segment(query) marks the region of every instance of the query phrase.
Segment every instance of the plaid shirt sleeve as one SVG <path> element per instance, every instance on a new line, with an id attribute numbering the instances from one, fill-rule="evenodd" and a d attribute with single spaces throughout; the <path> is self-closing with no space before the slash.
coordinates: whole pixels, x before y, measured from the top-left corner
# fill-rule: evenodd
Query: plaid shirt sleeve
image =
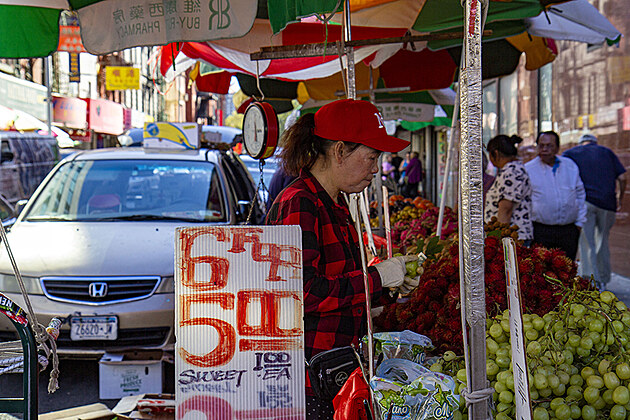
<path id="1" fill-rule="evenodd" d="M 299 225 L 302 231 L 305 328 L 306 354 L 307 359 L 322 351 L 351 344 L 358 344 L 359 338 L 366 333 L 365 322 L 365 295 L 364 282 L 359 251 L 358 236 L 350 217 L 347 207 L 334 202 L 312 177 L 301 178 L 285 190 L 272 207 L 267 218 L 267 224 L 282 225 Z M 380 277 L 375 267 L 367 267 L 373 304 L 382 304 L 383 292 Z"/>

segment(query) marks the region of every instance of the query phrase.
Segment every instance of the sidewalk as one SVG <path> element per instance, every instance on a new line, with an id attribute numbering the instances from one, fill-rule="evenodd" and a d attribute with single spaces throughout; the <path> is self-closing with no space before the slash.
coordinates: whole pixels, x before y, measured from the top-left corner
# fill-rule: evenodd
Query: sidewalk
<path id="1" fill-rule="evenodd" d="M 630 308 L 630 278 L 622 276 L 616 273 L 611 273 L 611 279 L 606 289 L 612 292 L 616 295 L 618 299 L 622 301 Z"/>

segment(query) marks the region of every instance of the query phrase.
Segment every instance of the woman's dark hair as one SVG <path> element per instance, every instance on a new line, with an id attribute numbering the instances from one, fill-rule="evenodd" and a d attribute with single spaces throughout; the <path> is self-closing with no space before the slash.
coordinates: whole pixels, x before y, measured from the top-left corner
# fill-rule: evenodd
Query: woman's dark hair
<path id="1" fill-rule="evenodd" d="M 509 136 L 501 134 L 496 136 L 491 139 L 486 147 L 487 152 L 491 156 L 494 151 L 497 151 L 506 157 L 516 157 L 518 152 L 516 145 L 522 142 L 524 140 L 522 138 L 516 135 Z"/>
<path id="2" fill-rule="evenodd" d="M 303 115 L 289 128 L 283 134 L 280 143 L 282 150 L 279 155 L 281 160 L 281 164 L 286 173 L 293 176 L 298 176 L 302 168 L 309 169 L 314 165 L 320 155 L 325 155 L 330 148 L 336 143 L 336 141 L 328 140 L 318 136 L 313 133 L 315 126 L 314 113 L 308 113 Z M 357 143 L 343 142 L 350 152 L 356 149 L 361 144 Z"/>

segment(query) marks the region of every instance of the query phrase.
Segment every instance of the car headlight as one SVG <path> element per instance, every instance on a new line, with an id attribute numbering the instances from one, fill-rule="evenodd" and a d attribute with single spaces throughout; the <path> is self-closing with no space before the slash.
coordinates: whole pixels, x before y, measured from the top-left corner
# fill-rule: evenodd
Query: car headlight
<path id="1" fill-rule="evenodd" d="M 0 291 L 7 293 L 21 293 L 21 289 L 15 275 L 11 274 L 0 274 Z M 29 294 L 43 294 L 40 283 L 38 278 L 32 277 L 22 276 L 23 283 L 26 291 Z"/>
<path id="2" fill-rule="evenodd" d="M 174 277 L 172 276 L 166 276 L 161 278 L 161 281 L 156 293 L 174 293 Z"/>

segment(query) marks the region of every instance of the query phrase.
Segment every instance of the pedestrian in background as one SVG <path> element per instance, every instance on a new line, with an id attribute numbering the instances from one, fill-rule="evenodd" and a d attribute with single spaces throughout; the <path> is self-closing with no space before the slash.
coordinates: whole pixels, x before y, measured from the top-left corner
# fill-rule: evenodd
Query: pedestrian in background
<path id="1" fill-rule="evenodd" d="M 276 198 L 267 216 L 266 225 L 300 225 L 302 234 L 304 317 L 304 347 L 306 360 L 310 361 L 313 356 L 324 351 L 351 345 L 358 346 L 360 340 L 367 332 L 366 296 L 358 236 L 344 194 L 361 192 L 370 184 L 378 169 L 379 158 L 382 151 L 390 152 L 402 150 L 409 142 L 387 135 L 380 112 L 374 105 L 366 101 L 346 99 L 335 101 L 324 106 L 315 113 L 305 114 L 283 134 L 283 149 L 280 153 L 281 163 L 289 174 L 300 176 Z M 405 264 L 417 257 L 411 256 L 392 257 L 368 268 L 372 306 L 377 307 L 392 301 L 388 288 L 392 288 L 408 294 L 419 281 L 407 277 Z M 319 379 L 307 377 L 306 391 L 307 419 L 332 419 L 334 415 L 332 402 L 317 398 L 310 383 Z"/>
<path id="2" fill-rule="evenodd" d="M 518 235 L 520 240 L 524 241 L 525 245 L 529 245 L 533 237 L 533 228 L 531 218 L 531 210 L 532 204 L 531 200 L 532 190 L 528 174 L 523 164 L 517 157 L 518 151 L 516 145 L 522 142 L 522 138 L 516 136 L 498 135 L 491 139 L 486 148 L 491 162 L 498 170 L 497 176 L 489 189 L 485 198 L 484 219 L 486 223 L 490 223 L 493 216 L 497 218 L 499 222 L 519 226 Z"/>
<path id="3" fill-rule="evenodd" d="M 560 144 L 558 133 L 547 131 L 539 134 L 537 141 L 538 156 L 525 164 L 532 187 L 532 216 L 534 231 L 534 242 L 548 248 L 560 248 L 574 261 L 577 253 L 580 230 L 586 220 L 585 190 L 579 175 L 579 170 L 576 164 L 569 158 L 557 156 Z"/>
<path id="4" fill-rule="evenodd" d="M 403 161 L 402 157 L 398 155 L 399 154 L 395 152 L 390 154 L 392 158 L 391 162 L 395 169 L 394 170 L 394 179 L 396 183 L 398 183 L 401 175 L 400 166 Z"/>
<path id="5" fill-rule="evenodd" d="M 423 178 L 423 173 L 422 164 L 419 158 L 418 152 L 412 152 L 410 156 L 410 160 L 405 169 L 406 174 L 405 177 L 405 185 L 403 191 L 403 196 L 406 198 L 415 198 L 418 194 L 418 189 L 419 185 Z"/>
<path id="6" fill-rule="evenodd" d="M 616 214 L 621 208 L 626 185 L 625 169 L 613 151 L 598 144 L 597 137 L 591 134 L 585 134 L 580 137 L 579 145 L 566 151 L 563 155 L 576 162 L 586 193 L 586 219 L 581 232 L 579 243 L 580 266 L 578 271 L 581 276 L 594 276 L 596 283 L 601 290 L 605 289 L 610 280 L 611 273 L 609 243 L 609 233 L 615 221 Z"/>

